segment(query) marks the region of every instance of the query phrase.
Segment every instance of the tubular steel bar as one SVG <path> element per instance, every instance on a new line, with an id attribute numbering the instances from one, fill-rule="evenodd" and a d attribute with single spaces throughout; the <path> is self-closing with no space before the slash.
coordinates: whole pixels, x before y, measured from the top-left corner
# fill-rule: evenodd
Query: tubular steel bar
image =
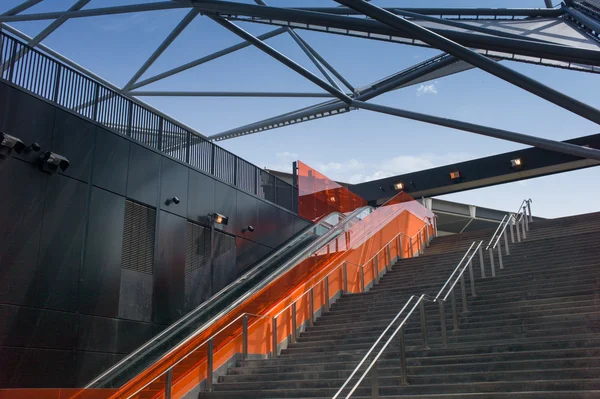
<path id="1" fill-rule="evenodd" d="M 248 317 L 249 316 L 245 315 L 242 319 L 242 352 L 243 360 L 247 360 L 248 358 Z"/>
<path id="2" fill-rule="evenodd" d="M 214 351 L 213 344 L 213 340 L 212 338 L 208 341 L 207 350 L 207 372 L 206 385 L 206 389 L 208 392 L 212 392 L 213 388 L 213 349 Z"/>
<path id="3" fill-rule="evenodd" d="M 441 288 L 434 299 L 434 301 L 437 301 L 438 299 L 442 294 L 444 290 L 448 285 L 454 276 L 460 268 L 466 258 L 468 257 L 476 242 L 472 242 L 470 246 L 463 256 L 461 260 Z M 481 247 L 479 246 L 475 249 L 474 253 Z"/>
<path id="4" fill-rule="evenodd" d="M 356 10 L 390 27 L 410 33 L 417 38 L 466 62 L 551 102 L 600 125 L 600 111 L 595 108 L 570 97 L 520 73 L 512 70 L 468 48 L 411 21 L 400 17 L 362 0 L 335 0 L 336 2 Z"/>

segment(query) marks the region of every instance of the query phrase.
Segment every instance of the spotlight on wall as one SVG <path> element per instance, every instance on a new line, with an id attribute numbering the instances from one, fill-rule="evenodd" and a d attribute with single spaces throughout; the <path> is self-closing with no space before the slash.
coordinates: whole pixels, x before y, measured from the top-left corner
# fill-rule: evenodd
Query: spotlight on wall
<path id="1" fill-rule="evenodd" d="M 329 198 L 330 202 L 334 202 L 335 204 L 336 200 L 336 197 L 334 196 L 332 196 Z"/>
<path id="2" fill-rule="evenodd" d="M 172 203 L 176 204 L 176 205 L 180 203 L 180 199 L 179 198 L 175 196 L 175 197 L 170 198 L 165 201 L 165 203 L 167 206 L 171 204 Z"/>
<path id="3" fill-rule="evenodd" d="M 38 152 L 42 149 L 41 148 L 39 144 L 34 142 L 29 146 L 25 148 L 25 153 L 34 152 Z"/>
<path id="4" fill-rule="evenodd" d="M 14 151 L 19 154 L 26 148 L 25 144 L 19 139 L 16 137 L 0 132 L 0 158 L 6 158 L 10 156 L 13 150 Z"/>
<path id="5" fill-rule="evenodd" d="M 450 172 L 450 178 L 452 181 L 456 181 L 460 179 L 461 177 L 461 175 L 459 171 L 452 171 L 454 172 Z"/>
<path id="6" fill-rule="evenodd" d="M 41 167 L 42 171 L 50 174 L 54 174 L 58 172 L 59 167 L 63 172 L 69 167 L 70 163 L 68 159 L 58 154 L 48 151 L 41 154 L 40 159 Z"/>
<path id="7" fill-rule="evenodd" d="M 513 169 L 520 169 L 522 166 L 522 160 L 519 158 L 511 160 L 511 165 Z"/>
<path id="8" fill-rule="evenodd" d="M 242 230 L 243 233 L 247 232 L 247 231 L 252 233 L 255 230 L 253 226 L 250 225 L 245 228 L 243 229 Z"/>
<path id="9" fill-rule="evenodd" d="M 404 190 L 405 186 L 404 187 L 404 183 L 400 182 L 396 183 L 394 185 L 395 190 L 400 191 Z"/>
<path id="10" fill-rule="evenodd" d="M 211 213 L 210 215 L 209 213 L 209 218 L 217 224 L 227 225 L 228 223 L 228 217 L 225 216 L 221 214 L 215 213 Z"/>

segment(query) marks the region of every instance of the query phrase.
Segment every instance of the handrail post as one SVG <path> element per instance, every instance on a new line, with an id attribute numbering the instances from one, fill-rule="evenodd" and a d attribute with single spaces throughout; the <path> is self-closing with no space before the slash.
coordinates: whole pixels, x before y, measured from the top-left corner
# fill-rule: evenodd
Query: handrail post
<path id="1" fill-rule="evenodd" d="M 482 246 L 481 245 L 479 249 L 480 265 L 481 273 L 481 277 L 485 279 L 486 277 L 484 259 Z"/>
<path id="2" fill-rule="evenodd" d="M 419 247 L 420 251 L 419 253 L 420 255 L 424 255 L 424 243 L 423 234 L 423 230 L 420 230 L 419 233 Z"/>
<path id="3" fill-rule="evenodd" d="M 515 225 L 517 236 L 517 240 L 520 244 L 521 240 L 520 227 L 520 223 L 517 216 L 516 218 L 515 216 Z"/>
<path id="4" fill-rule="evenodd" d="M 434 224 L 434 232 L 436 238 L 438 235 L 437 218 L 434 214 L 433 222 Z"/>
<path id="5" fill-rule="evenodd" d="M 430 243 L 430 238 L 428 226 L 430 225 L 426 224 L 425 227 L 425 243 L 426 247 L 429 247 Z"/>
<path id="6" fill-rule="evenodd" d="M 409 239 L 410 253 L 411 258 L 414 257 L 413 241 L 411 236 Z"/>
<path id="7" fill-rule="evenodd" d="M 296 302 L 293 302 L 292 307 L 292 332 L 291 330 L 292 336 L 292 343 L 296 343 L 297 341 L 297 309 Z"/>
<path id="8" fill-rule="evenodd" d="M 498 241 L 498 246 L 497 246 L 499 262 L 499 266 L 501 270 L 504 269 L 503 263 L 502 250 L 501 245 L 501 241 Z"/>
<path id="9" fill-rule="evenodd" d="M 533 222 L 533 218 L 531 210 L 531 201 L 527 201 L 527 206 L 530 220 L 529 218 L 530 223 L 531 222 Z"/>
<path id="10" fill-rule="evenodd" d="M 423 344 L 423 348 L 425 349 L 429 349 L 428 344 L 428 337 L 426 321 L 426 314 L 425 312 L 424 301 L 422 300 L 419 305 L 420 309 L 420 317 L 421 329 Z"/>
<path id="11" fill-rule="evenodd" d="M 447 348 L 447 329 L 445 316 L 444 301 L 442 300 L 438 300 L 441 326 L 440 324 L 440 326 L 442 338 L 442 342 L 443 348 Z"/>
<path id="12" fill-rule="evenodd" d="M 165 387 L 165 393 L 164 398 L 167 399 L 171 399 L 172 395 L 172 369 L 169 369 L 166 374 Z"/>
<path id="13" fill-rule="evenodd" d="M 207 389 L 205 389 L 209 392 L 212 392 L 213 388 L 213 340 L 212 338 L 208 340 L 207 353 L 207 376 L 206 385 Z"/>
<path id="14" fill-rule="evenodd" d="M 388 261 L 386 267 L 386 271 L 390 271 L 392 268 L 392 261 L 391 250 L 391 246 L 389 242 L 387 245 L 387 251 Z"/>
<path id="15" fill-rule="evenodd" d="M 461 287 L 462 305 L 463 307 L 462 312 L 468 312 L 467 301 L 466 290 L 466 286 L 464 272 L 461 276 Z"/>
<path id="16" fill-rule="evenodd" d="M 511 243 L 513 244 L 515 243 L 514 232 L 514 227 L 512 221 L 509 221 L 510 232 L 511 238 Z"/>
<path id="17" fill-rule="evenodd" d="M 329 285 L 329 276 L 326 276 L 324 280 L 324 285 L 325 305 L 325 312 L 329 312 L 330 308 L 330 304 Z"/>
<path id="18" fill-rule="evenodd" d="M 374 280 L 373 285 L 378 284 L 380 280 L 379 267 L 379 254 L 377 254 L 374 258 L 372 264 L 373 264 Z"/>
<path id="19" fill-rule="evenodd" d="M 521 223 L 522 225 L 522 236 L 523 240 L 527 239 L 527 235 L 526 230 L 527 232 L 527 228 L 526 224 L 527 224 L 526 220 L 527 216 L 525 215 L 524 214 L 524 219 L 525 221 Z"/>
<path id="20" fill-rule="evenodd" d="M 347 264 L 345 261 L 343 264 L 343 292 L 344 294 L 348 294 L 348 279 L 347 268 Z"/>
<path id="21" fill-rule="evenodd" d="M 458 324 L 458 318 L 456 304 L 455 291 L 454 287 L 451 292 L 451 307 L 452 311 L 453 329 L 455 331 L 459 329 Z"/>
<path id="22" fill-rule="evenodd" d="M 402 235 L 398 235 L 398 244 L 397 242 L 398 248 L 398 257 L 401 259 L 403 259 L 402 239 Z"/>
<path id="23" fill-rule="evenodd" d="M 273 317 L 272 320 L 272 358 L 275 359 L 277 358 L 277 348 L 278 344 L 277 331 L 277 317 Z"/>
<path id="24" fill-rule="evenodd" d="M 496 276 L 494 259 L 493 250 L 493 248 L 488 249 L 491 266 L 491 273 L 492 277 L 494 277 Z"/>
<path id="25" fill-rule="evenodd" d="M 374 399 L 379 399 L 379 382 L 378 377 L 377 362 L 374 362 L 372 367 L 370 371 L 370 375 L 372 384 L 372 388 L 371 390 L 372 392 L 371 397 Z"/>
<path id="26" fill-rule="evenodd" d="M 506 255 L 509 256 L 510 254 L 508 238 L 507 232 L 505 229 L 503 234 L 504 236 L 505 247 Z"/>
<path id="27" fill-rule="evenodd" d="M 472 264 L 472 260 L 470 260 L 468 264 L 469 269 L 470 281 L 471 289 L 471 293 L 472 297 L 475 297 L 476 296 L 475 285 L 474 273 Z"/>
<path id="28" fill-rule="evenodd" d="M 247 360 L 248 356 L 248 316 L 244 315 L 242 319 L 242 328 L 243 326 L 242 337 L 243 343 L 242 347 L 243 354 L 242 352 L 243 360 Z"/>
<path id="29" fill-rule="evenodd" d="M 527 208 L 525 205 L 523 208 L 524 219 L 524 223 L 526 231 L 529 231 L 529 218 L 527 212 Z"/>
<path id="30" fill-rule="evenodd" d="M 364 293 L 366 288 L 365 285 L 364 267 L 361 267 L 361 292 L 363 292 Z"/>
<path id="31" fill-rule="evenodd" d="M 408 385 L 407 370 L 407 366 L 406 351 L 404 335 L 404 326 L 400 328 L 398 335 L 400 343 L 400 352 L 401 374 L 401 385 Z"/>
<path id="32" fill-rule="evenodd" d="M 314 290 L 311 288 L 309 292 L 309 324 L 311 327 L 314 326 Z"/>

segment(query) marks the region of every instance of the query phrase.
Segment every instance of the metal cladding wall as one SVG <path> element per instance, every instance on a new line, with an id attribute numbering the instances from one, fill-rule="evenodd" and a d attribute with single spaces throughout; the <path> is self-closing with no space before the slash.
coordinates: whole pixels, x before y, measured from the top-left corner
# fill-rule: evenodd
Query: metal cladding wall
<path id="1" fill-rule="evenodd" d="M 54 175 L 43 174 L 36 164 L 37 153 L 15 155 L 0 162 L 0 387 L 66 387 L 81 386 L 210 296 L 210 287 L 217 291 L 277 246 L 308 225 L 307 221 L 278 206 L 248 194 L 148 148 L 4 83 L 0 83 L 0 130 L 23 140 L 28 145 L 36 141 L 42 148 L 66 156 L 72 163 L 67 170 Z M 215 276 L 205 267 L 186 274 L 186 233 L 190 224 L 207 226 L 206 216 L 213 211 L 229 216 L 229 223 L 220 234 L 219 246 L 229 245 L 215 261 Z M 126 210 L 132 208 L 130 201 L 149 208 L 138 213 L 156 219 L 154 251 L 143 255 L 155 259 L 150 267 L 123 267 L 123 238 L 132 234 L 124 230 Z M 180 204 L 165 205 L 166 198 L 180 198 Z M 255 228 L 254 232 L 241 232 L 249 224 Z"/>

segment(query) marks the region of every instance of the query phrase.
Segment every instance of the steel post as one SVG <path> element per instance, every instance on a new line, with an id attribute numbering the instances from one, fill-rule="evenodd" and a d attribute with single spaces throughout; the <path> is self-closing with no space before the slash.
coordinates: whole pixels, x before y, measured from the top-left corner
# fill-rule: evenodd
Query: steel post
<path id="1" fill-rule="evenodd" d="M 521 240 L 520 227 L 520 223 L 517 216 L 516 218 L 515 216 L 515 228 L 517 236 L 517 240 L 520 244 Z"/>
<path id="2" fill-rule="evenodd" d="M 365 284 L 364 267 L 361 267 L 360 271 L 361 273 L 361 292 L 365 292 L 366 289 Z"/>
<path id="3" fill-rule="evenodd" d="M 529 231 L 529 217 L 527 213 L 527 208 L 525 205 L 523 208 L 524 220 L 525 230 L 528 231 Z"/>
<path id="4" fill-rule="evenodd" d="M 511 239 L 511 243 L 515 244 L 514 231 L 513 222 L 509 220 L 510 233 Z"/>
<path id="5" fill-rule="evenodd" d="M 402 236 L 400 235 L 399 234 L 397 243 L 398 247 L 398 256 L 401 260 L 403 258 L 402 241 Z"/>
<path id="6" fill-rule="evenodd" d="M 386 267 L 386 271 L 390 271 L 392 268 L 392 261 L 391 250 L 391 246 L 388 242 L 387 247 L 387 255 L 388 259 Z"/>
<path id="7" fill-rule="evenodd" d="M 447 348 L 447 329 L 445 315 L 444 302 L 441 300 L 438 301 L 439 306 L 440 320 L 441 325 L 440 326 L 442 341 L 443 348 Z"/>
<path id="8" fill-rule="evenodd" d="M 471 293 L 472 297 L 475 297 L 476 296 L 475 285 L 474 273 L 472 264 L 472 260 L 470 260 L 468 264 L 469 269 L 470 281 L 471 289 Z"/>
<path id="9" fill-rule="evenodd" d="M 248 317 L 246 314 L 242 319 L 242 354 L 243 360 L 247 360 L 248 356 Z"/>
<path id="10" fill-rule="evenodd" d="M 314 290 L 311 288 L 309 292 L 309 324 L 311 327 L 314 326 Z"/>
<path id="11" fill-rule="evenodd" d="M 171 399 L 172 395 L 172 381 L 173 383 L 172 376 L 172 369 L 169 369 L 166 374 L 165 387 L 165 393 L 164 398 L 167 399 Z"/>
<path id="12" fill-rule="evenodd" d="M 343 264 L 343 292 L 344 294 L 348 294 L 348 279 L 347 268 L 347 264 L 345 261 Z"/>
<path id="13" fill-rule="evenodd" d="M 372 390 L 371 398 L 375 399 L 379 399 L 379 387 L 378 372 L 377 368 L 378 368 L 377 362 L 374 362 L 374 363 L 370 371 L 370 375 L 372 384 L 372 387 L 371 392 Z"/>
<path id="14" fill-rule="evenodd" d="M 491 266 L 491 273 L 492 277 L 494 277 L 496 276 L 494 259 L 493 250 L 493 248 L 488 249 Z"/>
<path id="15" fill-rule="evenodd" d="M 373 283 L 374 285 L 379 283 L 379 269 L 378 260 L 379 256 L 377 254 L 372 261 L 372 265 L 374 276 L 374 281 Z"/>
<path id="16" fill-rule="evenodd" d="M 479 249 L 480 265 L 481 273 L 481 277 L 485 279 L 486 277 L 484 259 L 482 246 L 481 245 Z"/>
<path id="17" fill-rule="evenodd" d="M 277 317 L 273 317 L 272 320 L 272 358 L 276 360 L 278 353 L 277 348 L 278 344 L 277 329 Z"/>
<path id="18" fill-rule="evenodd" d="M 426 225 L 425 228 L 425 243 L 426 247 L 429 247 L 430 243 L 430 237 L 428 225 Z"/>
<path id="19" fill-rule="evenodd" d="M 503 234 L 504 238 L 505 246 L 506 255 L 509 256 L 510 254 L 508 238 L 508 235 L 506 230 L 505 229 Z"/>
<path id="20" fill-rule="evenodd" d="M 497 244 L 498 245 L 497 248 L 498 253 L 499 265 L 500 270 L 503 270 L 504 268 L 503 263 L 502 250 L 501 245 L 501 241 L 498 241 Z"/>
<path id="21" fill-rule="evenodd" d="M 292 305 L 292 332 L 291 330 L 292 336 L 292 343 L 296 343 L 297 341 L 297 306 L 295 301 Z"/>
<path id="22" fill-rule="evenodd" d="M 409 238 L 409 246 L 411 258 L 414 257 L 414 253 L 413 242 L 412 238 L 413 237 Z"/>
<path id="23" fill-rule="evenodd" d="M 423 255 L 424 253 L 424 245 L 423 232 L 421 229 L 419 232 L 419 243 L 420 253 L 418 254 Z"/>
<path id="24" fill-rule="evenodd" d="M 208 341 L 207 348 L 207 371 L 206 388 L 208 392 L 212 392 L 213 388 L 213 340 L 212 338 Z"/>
<path id="25" fill-rule="evenodd" d="M 527 239 L 527 235 L 526 220 L 527 216 L 525 214 L 523 217 L 525 221 L 524 221 L 521 223 L 522 227 L 522 236 L 523 240 Z"/>
<path id="26" fill-rule="evenodd" d="M 424 304 L 424 300 L 421 300 L 419 307 L 420 307 L 420 317 L 421 329 L 423 344 L 423 348 L 425 349 L 429 349 L 428 344 L 428 337 L 426 321 L 426 316 Z"/>
<path id="27" fill-rule="evenodd" d="M 329 285 L 329 276 L 326 276 L 324 280 L 324 285 L 325 305 L 325 312 L 328 312 L 330 309 L 330 304 Z"/>
<path id="28" fill-rule="evenodd" d="M 401 373 L 401 385 L 405 385 L 408 384 L 407 371 L 407 366 L 406 351 L 404 335 L 404 327 L 401 327 L 398 334 L 400 343 L 400 351 Z"/>
<path id="29" fill-rule="evenodd" d="M 466 292 L 466 286 L 464 272 L 461 277 L 461 291 L 462 305 L 463 307 L 462 312 L 468 312 L 468 308 Z"/>
<path id="30" fill-rule="evenodd" d="M 451 306 L 452 312 L 453 330 L 455 331 L 459 329 L 458 324 L 458 317 L 456 303 L 455 293 L 455 289 L 453 288 L 451 292 Z"/>
<path id="31" fill-rule="evenodd" d="M 531 210 L 531 201 L 528 201 L 527 204 L 529 216 L 530 220 L 528 221 L 533 222 L 533 218 Z"/>

